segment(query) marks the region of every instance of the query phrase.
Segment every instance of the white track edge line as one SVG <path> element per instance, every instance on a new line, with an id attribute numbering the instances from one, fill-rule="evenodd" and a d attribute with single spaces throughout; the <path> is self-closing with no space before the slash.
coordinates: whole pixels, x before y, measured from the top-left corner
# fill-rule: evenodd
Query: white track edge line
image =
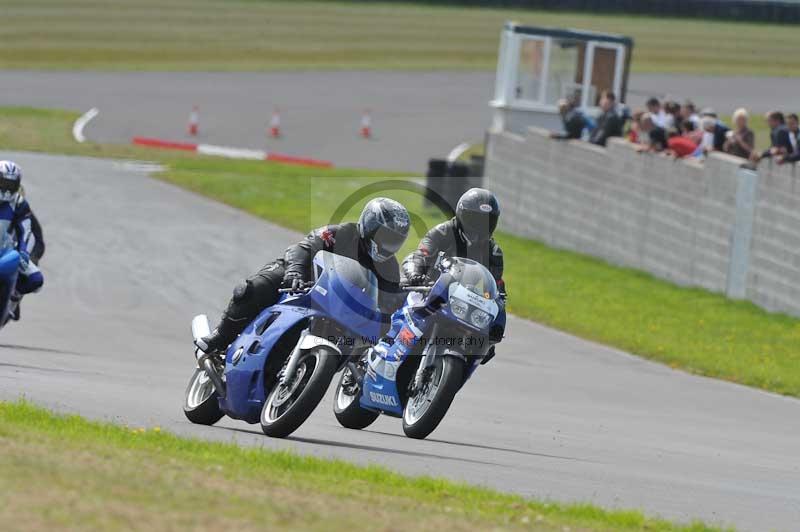
<path id="1" fill-rule="evenodd" d="M 74 123 L 72 130 L 73 136 L 76 142 L 81 143 L 85 142 L 86 139 L 83 133 L 83 129 L 88 123 L 99 114 L 99 110 L 96 108 L 91 108 L 91 109 L 78 118 Z"/>

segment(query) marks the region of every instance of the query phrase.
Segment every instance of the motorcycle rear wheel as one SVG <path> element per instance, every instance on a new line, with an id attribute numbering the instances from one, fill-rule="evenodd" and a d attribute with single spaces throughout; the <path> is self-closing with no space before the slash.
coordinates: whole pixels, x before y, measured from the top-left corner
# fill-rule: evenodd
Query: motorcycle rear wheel
<path id="1" fill-rule="evenodd" d="M 346 367 L 343 371 L 336 389 L 333 405 L 334 413 L 337 420 L 343 427 L 351 429 L 360 430 L 365 428 L 372 424 L 380 415 L 379 413 L 362 408 L 359 403 L 362 387 L 358 381 L 348 388 L 342 385 L 348 375 L 351 379 L 355 379 L 351 372 L 350 368 Z"/>
<path id="2" fill-rule="evenodd" d="M 338 367 L 338 353 L 327 346 L 318 346 L 301 354 L 292 382 L 288 386 L 276 383 L 268 395 L 261 412 L 260 419 L 262 430 L 268 437 L 285 438 L 302 425 L 314 410 L 324 396 Z"/>
<path id="3" fill-rule="evenodd" d="M 219 406 L 218 395 L 211 381 L 204 370 L 198 368 L 191 378 L 186 390 L 183 410 L 185 415 L 189 421 L 195 424 L 206 425 L 213 425 L 221 419 L 224 415 Z"/>
<path id="4" fill-rule="evenodd" d="M 423 439 L 436 429 L 446 414 L 456 394 L 462 385 L 465 371 L 465 364 L 462 359 L 452 356 L 437 357 L 433 367 L 433 372 L 417 393 L 409 397 L 403 412 L 403 430 L 407 437 L 418 439 Z"/>

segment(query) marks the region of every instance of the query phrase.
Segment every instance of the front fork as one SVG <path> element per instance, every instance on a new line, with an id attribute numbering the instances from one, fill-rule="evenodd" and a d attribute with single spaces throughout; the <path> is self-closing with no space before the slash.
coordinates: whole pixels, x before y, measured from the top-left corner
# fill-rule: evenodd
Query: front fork
<path id="1" fill-rule="evenodd" d="M 309 334 L 309 329 L 307 328 L 301 331 L 299 339 L 289 357 L 285 368 L 280 378 L 280 385 L 284 386 L 292 380 L 297 369 L 301 353 L 301 346 L 305 337 Z"/>
<path id="2" fill-rule="evenodd" d="M 423 358 L 420 363 L 414 377 L 411 393 L 413 395 L 420 390 L 424 382 L 425 375 L 428 369 L 434 365 L 435 361 L 435 351 L 434 346 L 438 328 L 438 323 L 434 323 L 430 335 L 427 346 L 426 345 L 422 354 Z"/>

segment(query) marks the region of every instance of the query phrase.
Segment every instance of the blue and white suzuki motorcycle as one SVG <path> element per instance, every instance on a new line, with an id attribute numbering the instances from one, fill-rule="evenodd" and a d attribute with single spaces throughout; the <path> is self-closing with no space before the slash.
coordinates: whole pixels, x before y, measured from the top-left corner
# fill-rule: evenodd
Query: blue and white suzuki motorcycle
<path id="1" fill-rule="evenodd" d="M 21 258 L 20 253 L 16 250 L 14 240 L 8 233 L 4 233 L 0 247 L 0 328 L 4 327 L 14 314 L 19 300 L 13 296 L 16 286 L 20 268 Z"/>
<path id="2" fill-rule="evenodd" d="M 334 413 L 340 424 L 347 428 L 360 429 L 367 427 L 381 414 L 402 418 L 403 430 L 408 437 L 422 439 L 428 436 L 442 421 L 458 391 L 479 365 L 493 355 L 493 345 L 502 340 L 506 320 L 504 303 L 491 273 L 480 263 L 464 258 L 440 258 L 435 268 L 440 274 L 437 281 L 429 287 L 406 287 L 411 291 L 402 310 L 394 315 L 391 334 L 357 360 L 350 360 L 342 373 L 334 399 Z"/>
<path id="3" fill-rule="evenodd" d="M 315 282 L 294 295 L 286 290 L 278 303 L 264 310 L 226 350 L 224 357 L 195 350 L 198 366 L 187 388 L 184 409 L 187 418 L 194 423 L 212 425 L 225 415 L 251 423 L 260 422 L 264 434 L 275 437 L 287 437 L 303 423 L 322 399 L 336 373 L 351 356 L 359 357 L 380 335 L 382 323 L 378 305 L 378 283 L 375 274 L 354 260 L 321 250 L 314 258 Z M 210 333 L 206 315 L 199 315 L 192 321 L 192 335 L 197 339 Z"/>

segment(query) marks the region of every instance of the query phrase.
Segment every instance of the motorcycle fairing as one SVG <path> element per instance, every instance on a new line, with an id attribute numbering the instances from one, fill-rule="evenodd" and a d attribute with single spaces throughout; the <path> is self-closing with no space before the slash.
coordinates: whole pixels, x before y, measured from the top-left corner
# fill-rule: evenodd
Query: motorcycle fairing
<path id="1" fill-rule="evenodd" d="M 401 415 L 403 410 L 402 402 L 397 387 L 397 372 L 403 360 L 388 360 L 385 355 L 378 352 L 380 348 L 376 347 L 368 353 L 368 363 L 363 383 L 363 389 L 359 400 L 362 407 L 367 409 Z"/>
<path id="2" fill-rule="evenodd" d="M 226 352 L 225 380 L 227 393 L 225 399 L 220 399 L 220 408 L 230 417 L 253 423 L 258 422 L 263 405 L 270 390 L 266 388 L 264 370 L 276 345 L 286 336 L 287 340 L 296 340 L 293 335 L 298 334 L 308 321 L 315 317 L 325 318 L 339 323 L 343 329 L 362 338 L 377 338 L 383 325 L 381 315 L 377 308 L 377 283 L 373 274 L 367 272 L 356 261 L 321 250 L 314 258 L 314 266 L 317 278 L 313 289 L 302 295 L 283 296 L 277 304 L 266 309 L 253 320 L 230 346 Z M 296 342 L 290 342 L 281 353 L 287 355 Z"/>
<path id="3" fill-rule="evenodd" d="M 19 274 L 20 256 L 18 252 L 11 248 L 7 248 L 0 252 L 0 324 L 4 324 L 9 320 L 10 304 L 11 297 L 16 286 L 17 280 Z"/>
<path id="4" fill-rule="evenodd" d="M 230 417 L 253 423 L 258 422 L 261 410 L 268 393 L 263 373 L 273 348 L 285 334 L 319 312 L 295 305 L 280 303 L 266 309 L 250 324 L 230 346 L 226 353 L 225 376 L 227 393 L 225 399 L 220 399 L 220 408 Z"/>
<path id="5" fill-rule="evenodd" d="M 407 305 L 403 310 L 403 323 L 395 338 L 394 343 L 388 346 L 384 343 L 379 344 L 371 350 L 368 356 L 368 363 L 363 385 L 363 391 L 360 398 L 360 405 L 368 409 L 401 415 L 403 407 L 401 398 L 397 388 L 397 372 L 402 364 L 423 336 L 422 328 L 417 326 Z"/>

